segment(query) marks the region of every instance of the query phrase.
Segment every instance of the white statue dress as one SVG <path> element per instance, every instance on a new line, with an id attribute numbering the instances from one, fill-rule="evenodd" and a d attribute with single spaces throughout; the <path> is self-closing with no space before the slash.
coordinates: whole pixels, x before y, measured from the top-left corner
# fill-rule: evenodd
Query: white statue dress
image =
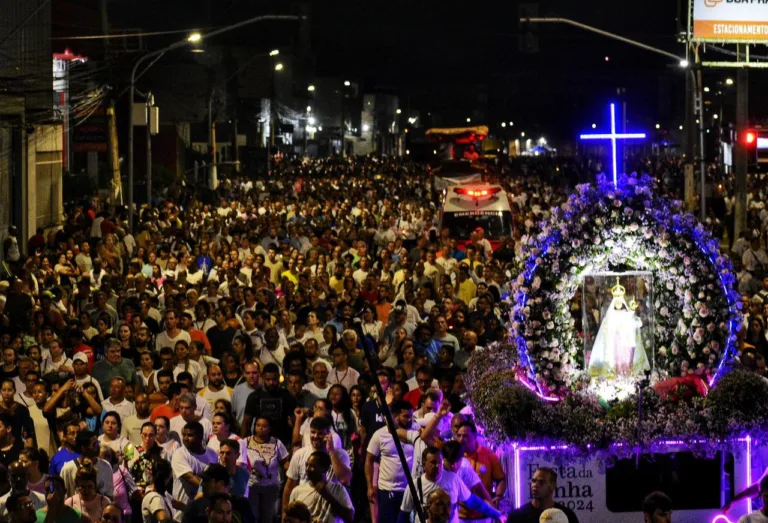
<path id="1" fill-rule="evenodd" d="M 594 342 L 588 365 L 588 372 L 593 376 L 603 376 L 607 377 L 640 375 L 645 371 L 650 369 L 650 364 L 641 338 L 640 329 L 642 322 L 627 305 L 623 297 L 614 297 L 601 324 Z"/>

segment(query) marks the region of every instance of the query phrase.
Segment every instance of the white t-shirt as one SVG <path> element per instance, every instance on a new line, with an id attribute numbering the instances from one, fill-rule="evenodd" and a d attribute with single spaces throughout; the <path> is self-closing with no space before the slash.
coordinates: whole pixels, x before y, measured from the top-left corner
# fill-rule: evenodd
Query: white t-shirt
<path id="1" fill-rule="evenodd" d="M 135 416 L 136 412 L 134 403 L 125 398 L 120 403 L 113 403 L 111 399 L 108 396 L 101 404 L 101 405 L 105 413 L 112 411 L 117 412 L 120 417 L 121 422 L 131 416 Z"/>
<path id="2" fill-rule="evenodd" d="M 247 463 L 247 458 L 245 452 L 246 449 L 245 444 L 245 440 L 242 440 L 238 435 L 232 434 L 226 439 L 231 439 L 239 442 L 240 451 L 240 455 L 238 458 L 236 464 L 243 465 Z M 207 447 L 215 451 L 218 455 L 220 448 L 221 441 L 214 435 L 211 435 L 207 442 Z"/>
<path id="3" fill-rule="evenodd" d="M 335 369 L 329 372 L 327 383 L 331 385 L 336 384 L 341 384 L 349 391 L 353 385 L 357 385 L 359 376 L 359 372 L 349 366 L 346 371 L 338 371 Z"/>
<path id="4" fill-rule="evenodd" d="M 310 430 L 310 424 L 312 418 L 305 419 L 300 428 L 300 434 L 302 437 L 302 447 L 311 447 Z M 335 449 L 336 448 L 342 448 L 342 443 L 341 438 L 336 431 L 332 430 L 331 433 Z"/>
<path id="5" fill-rule="evenodd" d="M 208 387 L 203 388 L 198 394 L 199 397 L 201 397 L 207 401 L 212 411 L 214 409 L 216 401 L 221 399 L 226 400 L 231 402 L 232 398 L 232 388 L 225 386 L 220 391 L 214 392 Z"/>
<path id="6" fill-rule="evenodd" d="M 33 505 L 35 510 L 38 510 L 46 507 L 47 505 L 46 499 L 44 495 L 29 489 L 29 498 Z M 8 519 L 7 502 L 10 496 L 11 492 L 9 492 L 1 497 L 0 498 L 0 515 L 7 520 Z"/>
<path id="7" fill-rule="evenodd" d="M 303 390 L 309 391 L 312 394 L 319 399 L 323 399 L 327 398 L 328 393 L 331 386 L 330 384 L 326 383 L 326 389 L 321 389 L 314 384 L 314 382 L 309 382 L 303 386 Z"/>
<path id="8" fill-rule="evenodd" d="M 282 442 L 273 437 L 266 443 L 258 443 L 252 438 L 248 438 L 246 446 L 246 453 L 247 464 L 251 470 L 251 474 L 249 480 L 249 487 L 260 486 L 276 486 L 280 484 L 279 469 L 279 465 L 290 455 Z"/>
<path id="9" fill-rule="evenodd" d="M 153 490 L 148 490 L 142 500 L 141 509 L 143 523 L 156 523 L 155 513 L 160 510 L 164 510 L 169 518 L 174 518 L 174 510 L 172 507 L 172 498 L 170 493 L 166 492 L 164 496 Z"/>
<path id="10" fill-rule="evenodd" d="M 391 492 L 402 492 L 406 490 L 407 484 L 394 441 L 386 426 L 375 431 L 368 445 L 367 452 L 380 459 L 378 482 L 378 489 Z M 408 431 L 407 436 L 408 443 L 402 444 L 409 468 L 413 465 L 414 448 L 413 444 L 420 433 L 414 431 Z"/>
<path id="11" fill-rule="evenodd" d="M 58 362 L 53 361 L 50 356 L 42 361 L 42 369 L 41 373 L 43 376 L 52 373 L 59 372 L 60 367 L 67 367 L 71 369 L 73 364 L 72 359 L 68 358 L 64 354 Z"/>
<path id="12" fill-rule="evenodd" d="M 424 506 L 429 495 L 436 490 L 441 489 L 449 495 L 451 500 L 451 517 L 448 523 L 458 523 L 458 511 L 457 502 L 464 502 L 468 500 L 472 494 L 470 490 L 456 474 L 443 470 L 435 482 L 428 480 L 425 474 L 415 480 L 417 490 L 421 499 L 422 506 Z M 401 506 L 401 511 L 409 513 L 414 511 L 414 501 L 410 493 L 410 489 L 406 489 Z M 419 482 L 421 486 L 419 490 Z"/>
<path id="13" fill-rule="evenodd" d="M 181 372 L 188 372 L 191 376 L 196 390 L 202 389 L 205 385 L 204 380 L 204 375 L 198 362 L 191 360 L 187 363 L 178 363 L 173 370 L 175 380 Z"/>
<path id="14" fill-rule="evenodd" d="M 175 350 L 175 343 L 178 341 L 183 340 L 187 342 L 188 344 L 191 343 L 191 338 L 188 332 L 180 330 L 178 334 L 172 339 L 165 330 L 156 336 L 155 345 L 155 351 L 158 352 L 164 347 L 168 347 Z"/>
<path id="15" fill-rule="evenodd" d="M 99 457 L 96 462 L 97 476 L 97 489 L 100 494 L 108 496 L 114 496 L 113 471 L 111 465 Z M 67 493 L 67 497 L 71 497 L 75 495 L 76 491 L 76 486 L 75 479 L 78 468 L 75 460 L 66 463 L 62 468 L 60 475 L 64 481 Z"/>
<path id="16" fill-rule="evenodd" d="M 343 518 L 332 515 L 330 504 L 315 489 L 311 484 L 307 483 L 293 489 L 290 496 L 290 502 L 299 501 L 308 507 L 312 515 L 314 522 L 327 523 L 343 523 Z M 331 482 L 326 485 L 326 491 L 343 506 L 350 509 L 354 512 L 354 508 L 348 493 L 344 487 L 337 483 Z"/>
<path id="17" fill-rule="evenodd" d="M 82 386 L 87 383 L 90 383 L 94 385 L 98 393 L 97 401 L 100 403 L 104 401 L 104 396 L 100 386 L 99 382 L 97 381 L 89 375 L 85 377 L 80 379 L 75 378 L 75 382 L 78 386 Z"/>
<path id="18" fill-rule="evenodd" d="M 742 516 L 738 521 L 738 523 L 768 523 L 768 517 L 764 515 L 761 511 L 756 511 L 750 514 Z"/>
<path id="19" fill-rule="evenodd" d="M 178 415 L 171 418 L 169 435 L 171 435 L 179 441 L 181 441 L 182 431 L 187 422 L 183 419 L 181 415 Z M 203 435 L 203 442 L 207 442 L 212 434 L 212 423 L 206 418 L 200 418 L 199 422 L 203 427 L 204 434 Z"/>
<path id="20" fill-rule="evenodd" d="M 190 472 L 198 477 L 207 465 L 218 462 L 218 456 L 216 452 L 208 448 L 200 455 L 191 453 L 186 447 L 182 446 L 173 455 L 171 460 L 173 475 L 175 479 L 173 487 L 173 498 L 185 503 L 194 499 L 198 489 L 196 486 L 182 478 L 183 475 Z"/>
<path id="21" fill-rule="evenodd" d="M 309 483 L 306 474 L 306 463 L 311 454 L 316 450 L 312 446 L 303 447 L 295 452 L 291 459 L 286 476 L 301 484 Z M 335 457 L 348 467 L 350 466 L 350 461 L 349 456 L 345 450 L 337 447 L 333 451 Z M 335 478 L 333 468 L 328 470 L 327 479 L 329 483 Z"/>

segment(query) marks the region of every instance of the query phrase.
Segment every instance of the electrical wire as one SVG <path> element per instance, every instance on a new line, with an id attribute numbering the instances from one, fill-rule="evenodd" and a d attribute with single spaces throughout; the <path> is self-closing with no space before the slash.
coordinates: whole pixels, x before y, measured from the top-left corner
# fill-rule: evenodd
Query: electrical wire
<path id="1" fill-rule="evenodd" d="M 0 48 L 6 42 L 22 27 L 46 5 L 51 1 L 49 0 L 43 0 L 23 21 L 15 26 L 0 42 Z"/>
<path id="2" fill-rule="evenodd" d="M 106 39 L 121 38 L 138 37 L 157 36 L 198 32 L 211 30 L 217 28 L 209 28 L 184 29 L 164 31 L 147 32 L 101 35 L 85 35 L 66 37 L 56 37 L 50 39 L 52 40 L 91 40 Z"/>

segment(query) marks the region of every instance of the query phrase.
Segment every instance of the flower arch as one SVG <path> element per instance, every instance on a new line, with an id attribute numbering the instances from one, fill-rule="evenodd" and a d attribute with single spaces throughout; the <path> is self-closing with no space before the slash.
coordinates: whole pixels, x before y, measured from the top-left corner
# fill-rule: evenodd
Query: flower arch
<path id="1" fill-rule="evenodd" d="M 513 309 L 511 339 L 519 354 L 517 379 L 544 399 L 557 401 L 567 395 L 584 370 L 582 347 L 568 306 L 585 274 L 615 268 L 628 268 L 653 272 L 655 366 L 659 379 L 692 373 L 705 377 L 711 387 L 723 372 L 725 362 L 735 355 L 736 333 L 741 320 L 739 294 L 733 289 L 735 277 L 729 260 L 719 253 L 719 244 L 691 214 L 683 214 L 681 202 L 654 196 L 654 180 L 646 175 L 621 175 L 616 186 L 601 174 L 594 185 L 580 185 L 563 208 L 557 209 L 524 251 L 525 268 L 513 283 Z"/>

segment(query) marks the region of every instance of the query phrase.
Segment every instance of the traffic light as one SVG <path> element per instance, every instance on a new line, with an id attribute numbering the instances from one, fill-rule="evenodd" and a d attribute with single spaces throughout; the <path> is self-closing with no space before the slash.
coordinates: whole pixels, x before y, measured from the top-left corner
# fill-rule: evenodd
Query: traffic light
<path id="1" fill-rule="evenodd" d="M 744 133 L 743 138 L 743 142 L 746 148 L 747 152 L 747 166 L 753 166 L 757 164 L 758 157 L 757 156 L 757 150 L 758 134 L 756 130 L 752 129 L 747 129 Z"/>

